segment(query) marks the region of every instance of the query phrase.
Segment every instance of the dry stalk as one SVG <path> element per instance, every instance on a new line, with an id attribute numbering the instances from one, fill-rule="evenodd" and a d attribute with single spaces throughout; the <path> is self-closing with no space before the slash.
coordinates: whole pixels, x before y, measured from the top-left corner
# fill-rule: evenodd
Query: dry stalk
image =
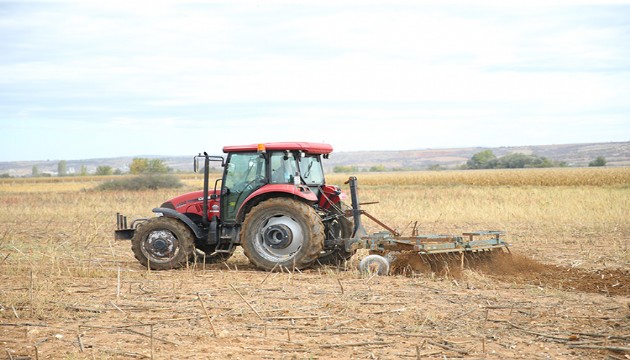
<path id="1" fill-rule="evenodd" d="M 393 342 L 377 341 L 370 341 L 366 342 L 357 342 L 353 343 L 337 344 L 329 344 L 321 345 L 321 348 L 328 348 L 349 347 L 371 346 L 381 346 L 393 344 Z"/>
<path id="2" fill-rule="evenodd" d="M 206 316 L 209 322 L 214 336 L 217 337 L 217 333 L 213 324 L 213 322 L 209 315 L 202 299 L 201 298 L 199 293 L 197 293 L 197 297 Z"/>
<path id="3" fill-rule="evenodd" d="M 84 345 L 82 341 L 82 337 L 80 333 L 78 336 L 77 334 L 77 341 L 79 346 L 80 352 L 84 352 Z"/>
<path id="4" fill-rule="evenodd" d="M 29 291 L 30 311 L 30 317 L 32 318 L 34 313 L 33 296 L 33 287 L 34 283 L 33 276 L 33 270 L 31 267 L 30 272 L 30 282 Z"/>
<path id="5" fill-rule="evenodd" d="M 16 319 L 20 319 L 20 318 L 14 306 L 12 304 L 11 308 L 13 313 L 16 318 Z"/>
<path id="6" fill-rule="evenodd" d="M 110 304 L 116 309 L 122 313 L 126 315 L 128 314 L 119 307 L 112 301 L 110 301 Z"/>
<path id="7" fill-rule="evenodd" d="M 444 344 L 443 344 L 429 340 L 426 342 L 432 345 L 440 347 L 446 350 L 452 351 L 463 355 L 467 355 L 468 353 L 468 351 L 463 350 L 455 348 L 451 346 Z"/>
<path id="8" fill-rule="evenodd" d="M 607 346 L 585 345 L 570 345 L 567 347 L 571 348 L 584 349 L 603 350 L 607 350 L 617 352 L 630 352 L 630 347 L 612 346 Z"/>
<path id="9" fill-rule="evenodd" d="M 231 283 L 230 286 L 239 296 L 248 306 L 258 317 L 261 320 L 263 320 L 262 316 L 258 313 L 258 312 L 242 295 Z"/>
<path id="10" fill-rule="evenodd" d="M 279 264 L 280 263 L 276 263 L 273 268 L 272 268 L 261 282 L 260 284 L 261 286 L 274 271 Z"/>
<path id="11" fill-rule="evenodd" d="M 116 293 L 116 297 L 117 301 L 119 300 L 121 291 L 121 269 L 119 265 L 117 272 L 117 282 Z"/>

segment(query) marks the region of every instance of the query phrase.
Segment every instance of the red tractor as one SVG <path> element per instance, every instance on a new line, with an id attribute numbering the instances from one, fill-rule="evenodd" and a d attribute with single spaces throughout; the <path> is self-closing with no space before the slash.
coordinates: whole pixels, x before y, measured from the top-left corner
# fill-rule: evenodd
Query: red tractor
<path id="1" fill-rule="evenodd" d="M 329 144 L 297 142 L 293 143 L 272 143 L 224 147 L 227 158 L 202 154 L 194 157 L 195 172 L 200 158 L 204 160 L 204 190 L 182 195 L 169 200 L 153 210 L 159 216 L 149 219 L 136 219 L 127 227 L 127 218 L 117 213 L 116 239 L 131 240 L 134 256 L 145 266 L 156 270 L 179 268 L 194 259 L 210 263 L 224 261 L 232 255 L 237 245 L 242 246 L 245 254 L 256 267 L 269 270 L 279 266 L 302 269 L 314 263 L 336 263 L 349 259 L 357 249 L 367 249 L 371 253 L 360 261 L 359 267 L 362 272 L 388 273 L 391 261 L 404 252 L 419 256 L 425 269 L 434 271 L 447 262 L 457 262 L 462 267 L 510 250 L 510 245 L 501 239 L 502 231 L 479 231 L 453 235 L 434 234 L 420 235 L 414 225 L 411 236 L 404 236 L 361 209 L 357 191 L 357 179 L 351 176 L 348 181 L 352 207 L 347 207 L 342 201 L 348 197 L 336 186 L 326 184 L 321 160 L 327 158 L 333 149 Z M 224 168 L 222 178 L 215 181 L 213 190 L 209 189 L 209 164 L 216 161 Z M 368 235 L 360 222 L 362 214 L 387 230 Z"/>
<path id="2" fill-rule="evenodd" d="M 322 163 L 334 149 L 328 144 L 302 142 L 285 142 L 223 147 L 227 157 L 200 154 L 194 158 L 196 172 L 200 158 L 204 163 L 204 190 L 184 194 L 169 200 L 153 210 L 158 217 L 134 220 L 127 228 L 127 217 L 117 214 L 118 229 L 115 233 L 117 239 L 131 240 L 133 253 L 140 263 L 152 269 L 163 270 L 183 267 L 194 258 L 209 263 L 224 261 L 232 255 L 237 245 L 242 245 L 245 254 L 255 266 L 268 270 L 278 266 L 305 268 L 316 262 L 333 263 L 352 257 L 353 251 L 346 240 L 353 236 L 353 224 L 351 215 L 343 201 L 346 197 L 339 187 L 326 184 Z M 224 169 L 222 178 L 215 181 L 213 189 L 209 189 L 209 162 L 219 162 Z"/>

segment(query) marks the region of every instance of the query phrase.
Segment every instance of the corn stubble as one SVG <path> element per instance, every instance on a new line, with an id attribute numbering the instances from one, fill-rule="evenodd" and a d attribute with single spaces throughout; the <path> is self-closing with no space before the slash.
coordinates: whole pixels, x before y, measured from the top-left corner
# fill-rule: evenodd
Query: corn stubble
<path id="1" fill-rule="evenodd" d="M 467 354 L 477 358 L 494 351 L 496 356 L 519 357 L 519 351 L 540 351 L 539 343 L 557 358 L 572 357 L 565 346 L 539 342 L 541 338 L 505 325 L 507 321 L 525 329 L 536 316 L 540 322 L 558 323 L 596 333 L 603 329 L 617 329 L 597 317 L 581 322 L 594 312 L 612 317 L 619 311 L 613 300 L 583 303 L 580 297 L 539 286 L 542 290 L 523 286 L 506 262 L 497 263 L 493 270 L 465 271 L 456 276 L 457 266 L 449 266 L 446 280 L 434 274 L 414 272 L 402 265 L 398 269 L 403 276 L 364 278 L 354 269 L 363 250 L 345 268 L 322 267 L 301 272 L 279 271 L 268 273 L 254 269 L 240 252 L 223 265 L 192 264 L 181 271 L 149 272 L 134 261 L 129 243 L 113 241 L 116 211 L 135 217 L 151 217 L 151 209 L 174 195 L 202 188 L 200 177 L 184 175 L 185 189 L 161 191 L 93 191 L 102 179 L 97 177 L 32 180 L 0 178 L 0 325 L 0 347 L 17 357 L 90 358 L 194 356 L 202 351 L 228 352 L 241 359 L 281 356 L 346 358 L 452 356 Z M 627 243 L 630 239 L 630 168 L 552 169 L 380 173 L 358 173 L 361 202 L 379 202 L 362 208 L 406 235 L 429 233 L 457 234 L 477 230 L 505 230 L 518 259 L 510 261 L 526 270 L 541 265 L 544 272 L 559 265 L 605 276 L 602 269 L 627 269 L 630 261 Z M 462 309 L 463 299 L 471 296 L 482 301 L 486 309 Z M 330 174 L 327 182 L 342 185 L 349 174 Z M 551 311 L 560 304 L 573 304 L 561 315 Z M 576 357 L 596 356 L 589 350 L 573 350 Z M 369 232 L 380 231 L 378 225 L 364 220 Z M 529 296 L 537 290 L 552 300 Z M 236 286 L 250 307 L 231 289 Z M 489 307 L 497 300 L 506 308 Z M 570 283 L 560 283 L 555 288 L 570 288 Z M 504 346 L 507 340 L 515 343 L 514 349 Z M 513 336 L 503 342 L 500 336 Z M 496 280 L 503 273 L 506 279 Z"/>

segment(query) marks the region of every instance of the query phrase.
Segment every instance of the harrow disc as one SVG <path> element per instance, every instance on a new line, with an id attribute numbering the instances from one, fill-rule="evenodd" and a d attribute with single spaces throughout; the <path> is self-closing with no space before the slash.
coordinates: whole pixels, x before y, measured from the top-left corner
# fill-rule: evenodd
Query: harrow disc
<path id="1" fill-rule="evenodd" d="M 475 251 L 467 251 L 440 253 L 418 253 L 414 251 L 402 251 L 389 255 L 394 258 L 391 267 L 391 274 L 398 274 L 429 273 L 434 273 L 441 276 L 447 276 L 458 275 L 463 269 L 482 269 L 493 266 L 493 262 L 500 256 L 509 256 L 509 253 L 500 248 Z"/>

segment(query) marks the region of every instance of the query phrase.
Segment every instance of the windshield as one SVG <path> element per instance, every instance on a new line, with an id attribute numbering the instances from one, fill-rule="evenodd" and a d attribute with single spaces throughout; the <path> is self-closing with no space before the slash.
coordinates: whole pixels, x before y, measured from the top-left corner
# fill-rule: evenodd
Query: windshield
<path id="1" fill-rule="evenodd" d="M 266 167 L 265 158 L 262 154 L 256 153 L 233 153 L 228 158 L 225 173 L 224 188 L 226 191 L 222 194 L 221 207 L 222 220 L 227 221 L 234 221 L 239 208 L 247 197 L 257 189 L 265 184 Z"/>
<path id="2" fill-rule="evenodd" d="M 235 153 L 230 156 L 227 166 L 227 176 L 225 182 L 226 187 L 233 191 L 241 191 L 253 182 L 263 182 L 265 175 L 265 164 L 264 157 L 257 153 Z"/>
<path id="3" fill-rule="evenodd" d="M 318 155 L 308 155 L 302 159 L 299 163 L 300 171 L 302 178 L 306 185 L 324 185 L 324 175 L 322 166 L 320 158 Z"/>
<path id="4" fill-rule="evenodd" d="M 290 184 L 294 183 L 294 179 L 297 174 L 296 161 L 293 153 L 275 152 L 272 153 L 270 158 L 271 174 L 271 183 L 279 183 Z"/>

